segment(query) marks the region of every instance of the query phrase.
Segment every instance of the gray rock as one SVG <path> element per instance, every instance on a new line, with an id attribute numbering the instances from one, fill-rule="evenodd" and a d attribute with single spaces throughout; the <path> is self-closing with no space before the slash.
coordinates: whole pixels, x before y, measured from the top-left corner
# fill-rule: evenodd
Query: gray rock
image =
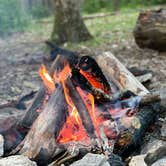
<path id="1" fill-rule="evenodd" d="M 161 159 L 152 164 L 151 166 L 166 166 L 166 157 L 165 157 Z"/>
<path id="2" fill-rule="evenodd" d="M 77 161 L 70 165 L 71 166 L 110 166 L 108 162 L 107 163 L 107 159 L 106 156 L 97 154 L 88 153 L 88 154 L 83 157 L 82 159 Z"/>
<path id="3" fill-rule="evenodd" d="M 4 139 L 2 135 L 0 135 L 0 157 L 4 155 Z"/>
<path id="4" fill-rule="evenodd" d="M 133 156 L 129 163 L 129 166 L 147 166 L 147 165 L 144 160 L 144 159 L 146 155 L 139 155 L 137 156 Z"/>
<path id="5" fill-rule="evenodd" d="M 19 155 L 15 155 L 17 156 L 12 156 L 0 159 L 0 166 L 37 166 L 37 164 L 33 161 L 29 160 L 28 157 Z"/>
<path id="6" fill-rule="evenodd" d="M 165 122 L 162 126 L 160 132 L 161 130 L 161 135 L 162 137 L 166 137 L 166 124 Z"/>
<path id="7" fill-rule="evenodd" d="M 166 146 L 166 142 L 165 141 L 154 139 L 156 140 L 150 140 L 143 148 L 141 152 L 141 154 L 153 153 L 154 152 L 158 149 L 163 146 Z"/>

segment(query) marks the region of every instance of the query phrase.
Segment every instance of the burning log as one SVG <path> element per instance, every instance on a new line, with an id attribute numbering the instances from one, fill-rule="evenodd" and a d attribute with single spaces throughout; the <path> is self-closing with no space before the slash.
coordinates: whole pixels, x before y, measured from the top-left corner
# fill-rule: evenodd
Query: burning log
<path id="1" fill-rule="evenodd" d="M 126 89 L 131 91 L 137 95 L 142 96 L 150 92 L 149 91 L 128 71 L 124 65 L 120 63 L 118 59 L 112 54 L 110 52 L 106 52 L 103 54 L 99 55 L 95 57 L 95 59 L 102 70 L 107 79 L 107 80 L 111 80 L 115 83 L 114 84 L 118 86 L 119 90 L 123 90 Z"/>
<path id="2" fill-rule="evenodd" d="M 24 117 L 21 123 L 21 126 L 23 126 L 27 128 L 30 128 L 36 118 L 37 118 L 39 114 L 40 113 L 36 111 L 36 110 L 41 108 L 43 104 L 45 98 L 46 90 L 45 86 L 43 85 L 42 85 L 39 90 L 34 99 L 34 100 L 31 105 L 28 109 L 27 112 Z M 58 56 L 57 57 L 52 64 L 50 71 L 50 75 L 53 76 L 54 72 L 56 69 L 61 70 L 63 69 L 64 65 L 64 64 L 67 60 L 67 58 L 66 57 Z"/>
<path id="3" fill-rule="evenodd" d="M 27 156 L 31 159 L 38 159 L 39 161 L 46 162 L 53 158 L 58 148 L 58 146 L 55 141 L 57 137 L 65 122 L 68 115 L 67 109 L 67 105 L 63 92 L 62 86 L 59 86 L 53 93 L 45 108 L 37 118 L 33 124 L 30 130 L 23 141 L 21 145 L 18 150 L 20 150 L 19 153 Z"/>
<path id="4" fill-rule="evenodd" d="M 88 135 L 89 135 L 90 138 L 96 138 L 95 131 L 92 120 L 91 119 L 90 115 L 81 97 L 74 86 L 69 77 L 66 81 L 66 86 L 68 87 L 69 93 L 70 96 L 77 109 L 82 121 L 83 125 L 86 130 Z"/>

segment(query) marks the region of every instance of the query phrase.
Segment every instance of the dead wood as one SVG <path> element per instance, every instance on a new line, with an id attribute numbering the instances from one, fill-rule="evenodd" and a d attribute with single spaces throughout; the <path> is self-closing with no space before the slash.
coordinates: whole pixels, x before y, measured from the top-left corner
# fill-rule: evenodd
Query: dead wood
<path id="1" fill-rule="evenodd" d="M 43 111 L 42 111 L 33 124 L 30 130 L 23 141 L 23 144 L 19 152 L 19 154 L 25 155 L 32 159 L 41 160 L 44 162 L 47 162 L 54 157 L 56 150 L 59 149 L 57 144 L 56 143 L 55 139 L 56 139 L 66 120 L 68 114 L 67 109 L 67 104 L 64 97 L 63 90 L 61 85 L 59 85 L 59 87 L 53 93 L 50 98 L 50 99 L 47 104 Z M 59 148 L 62 150 L 64 149 Z"/>
<path id="2" fill-rule="evenodd" d="M 148 74 L 144 74 L 136 77 L 138 80 L 139 81 L 142 83 L 144 83 L 150 81 L 152 78 L 152 73 L 146 73 Z"/>
<path id="3" fill-rule="evenodd" d="M 148 48 L 161 51 L 166 51 L 166 46 L 165 48 L 166 40 L 166 9 L 159 9 L 157 10 L 150 10 L 142 11 L 139 15 L 135 28 L 133 33 L 134 33 L 135 40 L 139 47 L 142 48 Z"/>
<path id="4" fill-rule="evenodd" d="M 125 90 L 123 89 L 129 90 L 137 95 L 142 96 L 148 93 L 150 93 L 149 92 L 127 69 L 113 54 L 109 52 L 106 52 L 102 54 L 95 57 L 94 57 L 98 64 L 102 70 L 104 75 L 106 76 L 108 81 L 111 80 L 115 83 L 114 84 L 118 86 L 119 90 Z"/>

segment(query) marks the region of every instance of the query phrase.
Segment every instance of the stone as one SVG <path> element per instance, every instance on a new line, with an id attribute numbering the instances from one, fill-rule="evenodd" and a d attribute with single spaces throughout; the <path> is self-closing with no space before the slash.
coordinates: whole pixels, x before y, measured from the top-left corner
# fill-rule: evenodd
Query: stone
<path id="1" fill-rule="evenodd" d="M 83 157 L 82 159 L 77 161 L 70 165 L 71 166 L 110 166 L 110 165 L 107 160 L 106 156 L 97 154 L 88 153 L 88 154 Z"/>
<path id="2" fill-rule="evenodd" d="M 144 159 L 146 155 L 136 155 L 138 156 L 133 156 L 129 163 L 129 166 L 147 166 L 147 165 L 144 160 Z"/>
<path id="3" fill-rule="evenodd" d="M 163 146 L 166 146 L 166 142 L 165 141 L 154 139 L 156 140 L 150 140 L 143 148 L 141 152 L 141 154 L 153 153 L 154 152 L 158 149 Z"/>
<path id="4" fill-rule="evenodd" d="M 166 137 L 166 123 L 163 123 L 163 124 L 160 131 L 161 132 L 161 136 L 164 137 Z"/>
<path id="5" fill-rule="evenodd" d="M 4 155 L 4 139 L 2 135 L 0 135 L 0 157 Z"/>
<path id="6" fill-rule="evenodd" d="M 14 155 L 16 156 L 11 156 L 0 159 L 0 166 L 37 166 L 37 164 L 33 161 L 29 160 L 28 157 L 20 155 Z"/>
<path id="7" fill-rule="evenodd" d="M 165 157 L 161 159 L 156 161 L 156 162 L 151 165 L 152 166 L 166 166 L 166 157 Z"/>

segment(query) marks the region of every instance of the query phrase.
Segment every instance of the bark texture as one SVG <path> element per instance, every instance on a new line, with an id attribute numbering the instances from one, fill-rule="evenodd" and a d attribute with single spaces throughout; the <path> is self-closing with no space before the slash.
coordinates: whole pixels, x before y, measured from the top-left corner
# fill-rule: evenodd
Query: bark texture
<path id="1" fill-rule="evenodd" d="M 57 43 L 62 43 L 70 41 L 71 42 L 78 42 L 87 40 L 91 38 L 91 36 L 86 27 L 81 16 L 80 11 L 80 4 L 81 4 L 80 0 L 54 0 L 55 4 L 55 17 L 53 31 L 52 33 L 51 40 Z"/>
<path id="2" fill-rule="evenodd" d="M 162 9 L 158 10 L 154 10 L 146 11 L 141 12 L 138 18 L 136 26 L 134 30 L 134 34 L 135 40 L 139 47 L 142 48 L 148 48 L 161 51 L 166 51 L 166 13 L 166 9 Z"/>

